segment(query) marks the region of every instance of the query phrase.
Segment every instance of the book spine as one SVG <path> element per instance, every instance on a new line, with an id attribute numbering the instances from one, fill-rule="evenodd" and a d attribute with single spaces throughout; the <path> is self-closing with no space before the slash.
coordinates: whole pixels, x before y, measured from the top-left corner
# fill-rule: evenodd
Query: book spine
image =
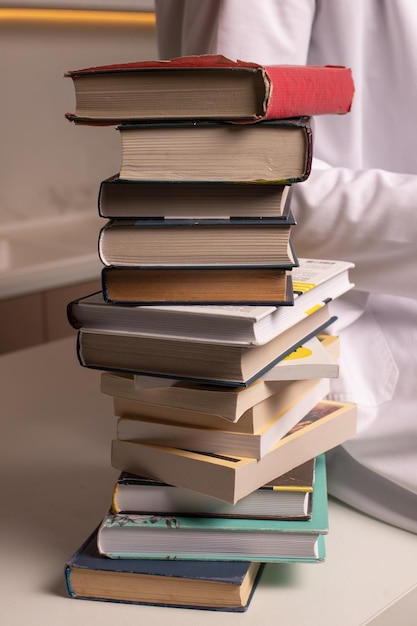
<path id="1" fill-rule="evenodd" d="M 308 114 L 312 116 L 326 114 L 344 114 L 350 112 L 354 90 L 351 70 L 344 67 L 331 66 L 317 67 L 302 66 L 298 67 L 271 66 L 265 68 L 270 86 L 266 112 L 263 119 L 272 119 L 292 117 Z"/>

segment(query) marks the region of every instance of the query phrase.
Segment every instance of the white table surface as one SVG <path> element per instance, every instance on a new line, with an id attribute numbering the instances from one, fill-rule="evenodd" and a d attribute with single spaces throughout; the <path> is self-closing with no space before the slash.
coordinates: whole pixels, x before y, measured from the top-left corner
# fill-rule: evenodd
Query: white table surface
<path id="1" fill-rule="evenodd" d="M 417 583 L 417 537 L 369 518 L 334 501 L 329 502 L 330 532 L 326 540 L 327 558 L 324 564 L 288 564 L 267 566 L 247 612 L 238 614 L 74 600 L 66 596 L 63 573 L 65 562 L 103 516 L 109 504 L 113 484 L 118 472 L 110 467 L 110 441 L 116 431 L 111 399 L 99 391 L 99 373 L 80 366 L 75 355 L 75 339 L 67 339 L 0 357 L 1 402 L 2 406 L 0 447 L 2 509 L 0 525 L 1 556 L 0 565 L 0 620 L 5 626 L 86 625 L 112 626 L 116 623 L 143 623 L 187 626 L 237 624 L 260 626 L 269 622 L 283 626 L 306 624 L 310 626 L 357 626 L 367 623 L 377 626 L 415 626 L 417 622 L 417 592 L 409 592 Z"/>

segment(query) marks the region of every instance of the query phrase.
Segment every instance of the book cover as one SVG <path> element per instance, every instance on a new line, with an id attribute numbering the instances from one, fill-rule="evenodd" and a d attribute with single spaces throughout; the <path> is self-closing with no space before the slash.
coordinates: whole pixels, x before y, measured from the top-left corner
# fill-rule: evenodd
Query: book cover
<path id="1" fill-rule="evenodd" d="M 77 123 L 91 123 L 112 124 L 136 119 L 203 118 L 235 119 L 245 123 L 273 118 L 295 117 L 300 115 L 343 114 L 350 110 L 354 88 L 350 69 L 340 66 L 290 66 L 286 65 L 264 66 L 254 63 L 232 60 L 220 55 L 196 55 L 160 61 L 146 61 L 93 67 L 65 72 L 65 76 L 72 79 L 76 98 L 75 113 L 67 113 L 66 118 Z M 168 97 L 161 97 L 162 91 Z"/>
<path id="2" fill-rule="evenodd" d="M 337 359 L 329 350 L 333 350 L 334 346 L 333 342 L 330 344 L 324 339 L 313 337 L 286 357 L 275 366 L 265 373 L 262 380 L 269 381 L 298 380 L 312 378 L 337 378 L 339 374 L 339 365 Z"/>
<path id="3" fill-rule="evenodd" d="M 331 317 L 326 304 L 305 317 L 299 322 L 277 336 L 267 343 L 256 346 L 244 346 L 220 344 L 186 339 L 182 341 L 177 339 L 146 336 L 130 332 L 80 328 L 77 337 L 77 354 L 80 364 L 86 367 L 103 370 L 145 374 L 170 378 L 184 379 L 218 385 L 248 386 L 296 348 L 328 327 L 336 318 Z"/>
<path id="4" fill-rule="evenodd" d="M 202 268 L 173 267 L 155 268 L 146 267 L 104 267 L 101 274 L 103 298 L 108 302 L 135 305 L 237 305 L 261 305 L 284 306 L 292 305 L 294 300 L 291 274 L 288 270 L 276 268 L 229 268 L 208 267 Z"/>
<path id="5" fill-rule="evenodd" d="M 151 511 L 144 515 L 132 514 L 115 514 L 111 512 L 105 517 L 98 531 L 97 542 L 99 552 L 111 558 L 159 558 L 180 559 L 251 560 L 264 562 L 297 561 L 316 561 L 320 559 L 317 543 L 318 536 L 328 534 L 328 514 L 326 472 L 324 455 L 316 459 L 311 518 L 304 520 L 286 520 L 229 518 L 220 517 L 174 516 L 154 515 Z"/>
<path id="6" fill-rule="evenodd" d="M 242 125 L 207 121 L 128 124 L 118 126 L 121 140 L 121 163 L 119 175 L 121 179 L 130 180 L 223 182 L 246 183 L 269 182 L 281 184 L 290 184 L 306 180 L 310 174 L 312 157 L 312 123 L 309 117 L 265 121 L 260 124 Z"/>
<path id="7" fill-rule="evenodd" d="M 291 272 L 292 278 L 294 303 L 292 307 L 284 307 L 236 305 L 232 306 L 201 305 L 127 306 L 105 302 L 101 292 L 84 296 L 70 302 L 67 308 L 68 321 L 76 330 L 82 327 L 139 332 L 148 336 L 161 336 L 161 328 L 165 337 L 196 339 L 243 345 L 260 344 L 268 341 L 278 334 L 304 318 L 307 313 L 322 304 L 338 297 L 353 287 L 348 274 L 354 264 L 342 261 L 299 258 L 299 267 L 294 267 Z"/>
<path id="8" fill-rule="evenodd" d="M 313 457 L 319 455 L 344 442 L 356 433 L 356 405 L 324 400 L 305 416 L 290 433 L 283 438 L 260 460 L 231 456 L 211 455 L 169 447 L 113 440 L 111 456 L 112 465 L 118 470 L 151 477 L 178 486 L 209 495 L 229 503 L 234 504 L 278 475 L 282 474 Z"/>
<path id="9" fill-rule="evenodd" d="M 227 421 L 222 429 L 212 429 L 202 428 L 197 425 L 189 426 L 180 424 L 164 422 L 160 420 L 135 417 L 122 417 L 117 420 L 117 436 L 119 440 L 174 447 L 182 449 L 218 454 L 262 459 L 275 444 L 283 437 L 321 400 L 330 392 L 329 380 L 324 378 L 312 381 L 311 387 L 279 412 L 275 411 L 274 403 L 267 403 L 270 410 L 269 419 L 265 425 L 255 433 L 243 433 L 227 429 Z"/>
<path id="10" fill-rule="evenodd" d="M 263 568 L 261 563 L 238 561 L 185 561 L 161 559 L 156 560 L 126 559 L 110 559 L 101 555 L 97 548 L 97 528 L 67 562 L 65 568 L 65 581 L 68 594 L 72 598 L 135 604 L 144 604 L 177 608 L 203 609 L 218 611 L 245 611 L 248 607 Z"/>
<path id="11" fill-rule="evenodd" d="M 226 220 L 244 218 L 278 218 L 287 216 L 291 203 L 292 187 L 288 185 L 272 184 L 247 184 L 231 183 L 226 181 L 217 183 L 203 182 L 159 181 L 131 181 L 121 180 L 118 173 L 100 182 L 98 198 L 98 215 L 109 219 L 122 217 L 131 218 L 192 219 L 222 219 Z"/>
<path id="12" fill-rule="evenodd" d="M 296 224 L 291 213 L 287 220 L 234 220 L 230 221 L 218 220 L 145 220 L 122 218 L 110 220 L 100 230 L 98 240 L 98 252 L 101 262 L 106 266 L 121 267 L 178 268 L 185 267 L 192 269 L 205 267 L 209 269 L 265 267 L 288 268 L 295 266 L 296 261 L 290 241 L 291 228 Z M 205 280 L 210 281 L 210 274 Z"/>
<path id="13" fill-rule="evenodd" d="M 145 513 L 151 511 L 155 514 L 161 514 L 173 516 L 190 515 L 225 517 L 288 519 L 306 519 L 311 516 L 311 496 L 313 489 L 315 474 L 315 457 L 265 485 L 242 499 L 233 506 L 215 498 L 186 489 L 148 478 L 122 473 L 114 485 L 112 497 L 112 512 L 117 513 Z"/>

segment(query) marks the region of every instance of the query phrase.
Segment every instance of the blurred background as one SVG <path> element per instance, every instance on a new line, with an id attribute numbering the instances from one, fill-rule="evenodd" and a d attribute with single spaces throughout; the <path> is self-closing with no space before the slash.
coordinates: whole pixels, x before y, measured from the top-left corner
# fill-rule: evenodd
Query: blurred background
<path id="1" fill-rule="evenodd" d="M 56 0 L 4 2 L 0 0 L 0 79 L 1 83 L 0 114 L 1 133 L 0 202 L 0 324 L 9 328 L 0 334 L 0 354 L 60 337 L 73 332 L 66 321 L 65 307 L 70 298 L 84 295 L 99 287 L 100 266 L 97 257 L 97 236 L 101 224 L 97 212 L 97 196 L 100 181 L 117 172 L 120 165 L 120 134 L 112 127 L 78 127 L 65 119 L 65 112 L 73 110 L 75 105 L 72 80 L 63 76 L 66 71 L 90 66 L 157 58 L 153 0 Z"/>

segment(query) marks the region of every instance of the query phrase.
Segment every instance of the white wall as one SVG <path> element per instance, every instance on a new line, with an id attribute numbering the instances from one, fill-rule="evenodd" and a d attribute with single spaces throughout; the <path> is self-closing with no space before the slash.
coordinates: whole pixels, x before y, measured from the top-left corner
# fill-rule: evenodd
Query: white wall
<path id="1" fill-rule="evenodd" d="M 70 212 L 76 210 L 96 212 L 97 191 L 100 181 L 118 171 L 120 163 L 119 133 L 113 128 L 78 127 L 64 119 L 64 112 L 73 110 L 74 100 L 72 80 L 63 77 L 64 71 L 94 65 L 157 58 L 155 34 L 153 26 L 77 25 L 57 23 L 0 23 L 0 223 Z"/>

